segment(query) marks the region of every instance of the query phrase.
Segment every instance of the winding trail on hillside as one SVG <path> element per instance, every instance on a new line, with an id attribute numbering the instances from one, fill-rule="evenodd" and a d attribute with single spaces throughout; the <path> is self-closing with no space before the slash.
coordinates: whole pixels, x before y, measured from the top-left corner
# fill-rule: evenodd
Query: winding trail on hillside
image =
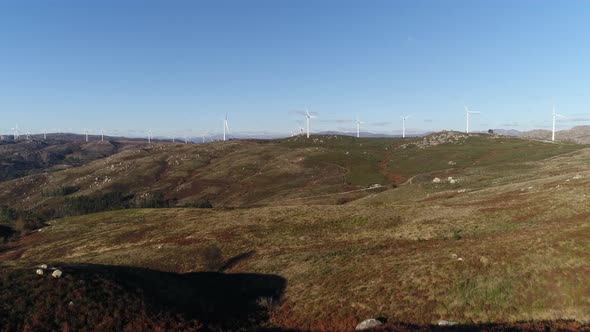
<path id="1" fill-rule="evenodd" d="M 349 191 L 336 193 L 311 196 L 293 198 L 282 200 L 271 202 L 274 203 L 279 203 L 289 201 L 317 198 L 329 197 L 339 195 L 354 193 L 372 190 L 386 188 L 383 186 L 377 186 L 379 187 L 366 188 Z"/>

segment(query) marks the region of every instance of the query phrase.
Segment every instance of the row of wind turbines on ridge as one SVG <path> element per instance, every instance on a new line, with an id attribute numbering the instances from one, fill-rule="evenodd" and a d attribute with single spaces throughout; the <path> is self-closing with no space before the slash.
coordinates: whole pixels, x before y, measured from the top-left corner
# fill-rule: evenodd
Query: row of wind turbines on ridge
<path id="1" fill-rule="evenodd" d="M 310 120 L 318 117 L 307 110 L 299 113 L 305 116 L 306 128 L 299 128 L 299 133 L 293 133 L 292 136 L 300 135 L 304 135 L 304 129 L 307 138 L 310 138 Z M 464 105 L 466 121 L 466 127 L 465 132 L 469 134 L 470 117 L 475 114 L 481 114 L 480 112 L 471 110 L 467 105 Z M 555 142 L 555 137 L 556 117 L 564 117 L 564 116 L 555 112 L 555 106 L 553 106 L 552 115 L 552 136 L 551 140 Z M 229 133 L 228 117 L 226 113 L 223 123 L 223 141 L 226 141 Z M 401 116 L 402 124 L 402 138 L 406 138 L 406 120 L 410 118 L 410 114 Z M 13 140 L 19 140 L 21 135 L 17 124 L 14 128 L 11 128 L 13 136 Z M 356 137 L 360 137 L 360 125 L 364 123 L 357 117 L 355 121 L 356 125 Z M 151 129 L 149 129 L 147 138 L 149 145 L 154 140 L 153 133 Z M 84 130 L 85 142 L 89 141 L 90 130 Z M 101 141 L 104 141 L 105 130 L 101 130 L 100 133 Z M 188 136 L 184 136 L 184 143 L 188 145 L 189 141 Z M 47 131 L 43 130 L 43 139 L 47 139 Z M 176 136 L 172 135 L 172 142 L 176 143 Z M 28 141 L 31 135 L 28 132 L 25 136 Z M 205 135 L 202 135 L 202 143 L 205 143 Z M 0 140 L 4 140 L 4 135 L 0 134 Z M 213 138 L 209 136 L 212 142 Z"/>

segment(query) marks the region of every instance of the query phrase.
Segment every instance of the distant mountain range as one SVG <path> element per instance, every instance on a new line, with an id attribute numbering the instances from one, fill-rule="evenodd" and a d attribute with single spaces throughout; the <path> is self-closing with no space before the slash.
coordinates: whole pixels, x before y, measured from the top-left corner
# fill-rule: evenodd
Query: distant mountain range
<path id="1" fill-rule="evenodd" d="M 563 141 L 574 142 L 580 144 L 590 144 L 590 126 L 585 125 L 583 126 L 577 126 L 567 130 L 556 131 L 555 139 L 558 141 Z M 522 133 L 521 137 L 526 138 L 549 140 L 551 139 L 552 134 L 550 130 L 534 130 Z"/>
<path id="2" fill-rule="evenodd" d="M 558 131 L 556 133 L 556 140 L 561 141 L 575 142 L 581 144 L 590 144 L 590 126 L 577 126 L 570 129 Z M 512 129 L 504 129 L 498 128 L 493 130 L 495 134 L 509 136 L 543 140 L 551 140 L 551 131 L 540 129 L 528 131 L 520 131 Z M 291 134 L 281 133 L 253 132 L 241 132 L 227 134 L 227 139 L 277 139 L 291 137 Z M 51 133 L 46 136 L 56 139 L 79 141 L 84 141 L 84 135 L 63 133 L 57 134 Z M 391 134 L 365 131 L 360 133 L 360 137 L 379 138 L 400 138 L 401 134 Z M 356 132 L 350 131 L 322 131 L 320 132 L 313 132 L 313 135 L 328 135 L 357 136 Z M 148 138 L 136 137 L 108 136 L 109 140 L 145 141 Z M 205 142 L 218 141 L 223 139 L 223 135 L 220 134 L 204 135 Z M 420 137 L 434 133 L 431 131 L 415 132 L 405 134 L 408 137 Z M 203 136 L 189 136 L 189 141 L 193 143 L 199 143 L 203 142 Z M 171 137 L 155 136 L 154 141 L 171 141 Z M 91 142 L 100 139 L 100 135 L 89 135 Z M 31 135 L 31 138 L 41 139 L 43 135 Z M 177 137 L 176 141 L 180 143 L 184 141 L 184 138 Z M 11 136 L 3 136 L 7 140 L 11 141 Z M 487 133 L 487 131 L 476 131 L 473 133 Z"/>

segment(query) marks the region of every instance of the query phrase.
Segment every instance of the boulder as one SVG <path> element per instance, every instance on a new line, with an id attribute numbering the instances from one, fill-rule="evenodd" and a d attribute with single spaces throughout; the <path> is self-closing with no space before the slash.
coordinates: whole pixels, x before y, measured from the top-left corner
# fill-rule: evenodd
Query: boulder
<path id="1" fill-rule="evenodd" d="M 58 269 L 57 269 L 53 271 L 52 276 L 55 278 L 60 278 L 62 275 L 62 271 Z"/>
<path id="2" fill-rule="evenodd" d="M 432 182 L 435 183 L 440 183 L 441 181 L 441 179 L 437 177 L 435 177 Z"/>
<path id="3" fill-rule="evenodd" d="M 459 324 L 458 322 L 449 321 L 445 320 L 440 320 L 437 325 L 440 326 L 455 326 Z"/>
<path id="4" fill-rule="evenodd" d="M 382 325 L 383 323 L 377 319 L 368 319 L 363 321 L 356 326 L 355 330 L 358 331 L 368 330 Z"/>
<path id="5" fill-rule="evenodd" d="M 38 267 L 42 269 L 46 269 L 49 267 L 45 264 L 43 264 Z"/>
<path id="6" fill-rule="evenodd" d="M 37 269 L 36 272 L 37 275 L 42 275 L 44 274 L 44 270 L 42 269 Z"/>

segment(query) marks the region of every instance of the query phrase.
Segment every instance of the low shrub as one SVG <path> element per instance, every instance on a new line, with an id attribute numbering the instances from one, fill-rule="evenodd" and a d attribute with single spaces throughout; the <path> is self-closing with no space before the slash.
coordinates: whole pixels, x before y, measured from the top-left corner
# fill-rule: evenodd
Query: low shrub
<path id="1" fill-rule="evenodd" d="M 201 199 L 198 199 L 185 205 L 186 207 L 197 208 L 213 208 L 213 206 L 211 202 L 207 199 L 203 198 L 199 198 Z"/>

